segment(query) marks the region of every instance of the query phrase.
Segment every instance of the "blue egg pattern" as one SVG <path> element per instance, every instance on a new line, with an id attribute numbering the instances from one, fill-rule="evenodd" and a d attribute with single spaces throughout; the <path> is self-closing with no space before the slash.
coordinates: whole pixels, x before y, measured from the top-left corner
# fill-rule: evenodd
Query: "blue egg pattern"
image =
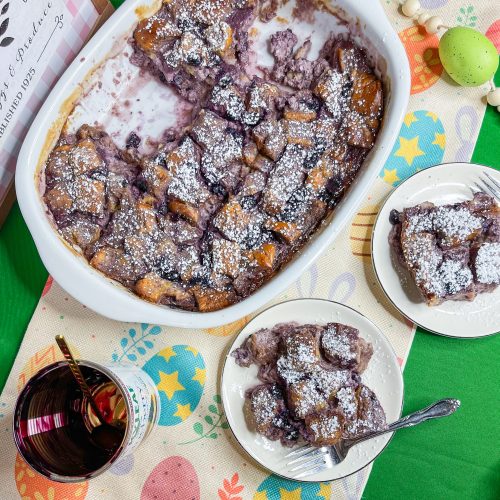
<path id="1" fill-rule="evenodd" d="M 160 395 L 161 411 L 158 425 L 167 426 L 173 426 L 179 424 L 188 418 L 198 405 L 204 389 L 206 372 L 203 357 L 196 349 L 187 345 L 174 345 L 161 350 L 145 363 L 142 369 L 149 374 L 156 384 Z"/>
<path id="2" fill-rule="evenodd" d="M 393 186 L 397 186 L 403 181 L 417 172 L 438 164 L 443 160 L 446 142 L 445 130 L 441 121 L 435 113 L 424 110 L 419 110 L 406 115 L 397 141 L 386 164 L 379 175 L 384 181 Z"/>
<path id="3" fill-rule="evenodd" d="M 305 483 L 284 479 L 274 475 L 270 475 L 260 484 L 252 500 L 327 500 L 331 498 L 332 487 L 330 483 Z"/>

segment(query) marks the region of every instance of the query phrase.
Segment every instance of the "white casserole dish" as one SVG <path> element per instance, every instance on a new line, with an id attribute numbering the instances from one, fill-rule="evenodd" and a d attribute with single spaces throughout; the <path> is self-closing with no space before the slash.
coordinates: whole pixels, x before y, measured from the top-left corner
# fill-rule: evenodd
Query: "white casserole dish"
<path id="1" fill-rule="evenodd" d="M 94 270 L 83 257 L 69 247 L 59 235 L 47 215 L 46 208 L 40 195 L 39 172 L 49 153 L 57 141 L 60 132 L 78 97 L 88 90 L 84 82 L 88 81 L 92 72 L 111 54 L 117 54 L 117 47 L 123 46 L 136 25 L 139 16 L 144 17 L 153 14 L 161 1 L 127 0 L 90 41 L 63 75 L 45 102 L 29 130 L 18 159 L 16 175 L 16 190 L 21 210 L 46 268 L 58 283 L 70 294 L 88 307 L 105 316 L 121 321 L 150 323 L 191 328 L 208 328 L 232 322 L 258 309 L 296 280 L 333 241 L 354 214 L 386 161 L 398 134 L 407 106 L 410 89 L 410 73 L 406 55 L 397 35 L 392 28 L 379 2 L 361 2 L 357 0 L 326 0 L 350 20 L 353 32 L 360 34 L 360 43 L 366 47 L 384 80 L 386 96 L 384 121 L 375 146 L 366 160 L 355 181 L 341 203 L 304 247 L 276 276 L 248 298 L 223 310 L 209 313 L 190 312 L 145 302 L 124 287 Z M 331 28 L 325 21 L 324 15 L 315 25 L 316 32 L 335 30 L 333 16 Z M 285 8 L 290 12 L 295 2 L 291 0 Z M 276 24 L 275 29 L 285 29 Z"/>

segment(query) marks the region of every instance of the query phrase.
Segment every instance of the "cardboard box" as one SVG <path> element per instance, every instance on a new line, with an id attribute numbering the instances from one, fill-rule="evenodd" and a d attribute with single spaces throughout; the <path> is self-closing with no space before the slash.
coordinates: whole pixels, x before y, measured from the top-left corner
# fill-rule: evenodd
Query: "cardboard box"
<path id="1" fill-rule="evenodd" d="M 15 200 L 14 177 L 15 162 L 23 140 L 39 107 L 57 80 L 85 44 L 114 11 L 112 4 L 107 0 L 79 0 L 72 2 L 37 0 L 27 0 L 15 11 L 3 8 L 0 15 L 0 57 L 3 63 L 0 74 L 0 228 L 5 220 Z M 58 31 L 61 39 L 60 44 L 56 46 Z M 36 38 L 38 43 L 33 45 L 28 41 Z M 51 52 L 57 53 L 55 61 Z M 35 79 L 35 87 L 29 85 Z"/>

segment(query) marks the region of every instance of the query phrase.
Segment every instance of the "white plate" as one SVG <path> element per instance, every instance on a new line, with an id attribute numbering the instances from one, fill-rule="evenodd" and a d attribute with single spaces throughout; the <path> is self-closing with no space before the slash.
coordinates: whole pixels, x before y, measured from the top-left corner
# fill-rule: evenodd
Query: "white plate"
<path id="1" fill-rule="evenodd" d="M 359 329 L 361 336 L 373 345 L 374 353 L 366 371 L 362 374 L 362 381 L 375 392 L 385 411 L 388 422 L 393 422 L 400 417 L 403 399 L 403 379 L 397 358 L 389 342 L 379 329 L 369 320 L 358 312 L 344 305 L 322 299 L 300 299 L 286 302 L 273 306 L 257 316 L 239 333 L 228 352 L 223 371 L 221 384 L 222 398 L 227 419 L 231 429 L 237 440 L 253 459 L 272 472 L 283 477 L 295 479 L 286 469 L 284 457 L 291 450 L 284 447 L 278 442 L 271 441 L 249 429 L 245 420 L 243 409 L 246 390 L 260 383 L 257 377 L 257 368 L 254 364 L 248 368 L 239 367 L 230 353 L 242 344 L 248 336 L 261 328 L 273 326 L 278 323 L 296 321 L 302 324 L 325 324 L 329 322 L 340 322 Z M 309 482 L 337 480 L 354 473 L 366 466 L 379 455 L 391 439 L 392 434 L 387 434 L 354 447 L 342 463 L 316 474 L 309 476 L 303 480 Z"/>
<path id="2" fill-rule="evenodd" d="M 464 163 L 450 163 L 433 167 L 420 172 L 403 182 L 385 201 L 376 220 L 372 238 L 372 255 L 375 273 L 386 295 L 398 310 L 412 321 L 431 332 L 452 337 L 471 338 L 481 337 L 497 333 L 500 329 L 500 287 L 492 293 L 479 294 L 473 302 L 461 301 L 448 301 L 438 306 L 428 307 L 407 272 L 401 269 L 390 249 L 388 238 L 392 225 L 388 219 L 392 209 L 400 210 L 428 201 L 440 205 L 462 201 L 473 198 L 471 188 L 484 170 L 500 182 L 500 172 L 488 167 Z"/>

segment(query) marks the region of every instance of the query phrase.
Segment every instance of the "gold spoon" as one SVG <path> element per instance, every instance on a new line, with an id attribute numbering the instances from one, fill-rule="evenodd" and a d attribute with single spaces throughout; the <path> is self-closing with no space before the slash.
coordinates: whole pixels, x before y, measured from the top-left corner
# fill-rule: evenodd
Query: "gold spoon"
<path id="1" fill-rule="evenodd" d="M 73 375 L 81 390 L 88 400 L 93 411 L 101 424 L 92 429 L 91 433 L 91 437 L 95 444 L 104 449 L 111 451 L 115 451 L 122 442 L 125 432 L 125 425 L 123 421 L 119 420 L 115 420 L 110 424 L 106 421 L 99 408 L 85 379 L 77 362 L 73 356 L 67 343 L 63 335 L 57 335 L 55 339 L 63 355 L 66 360 Z"/>

